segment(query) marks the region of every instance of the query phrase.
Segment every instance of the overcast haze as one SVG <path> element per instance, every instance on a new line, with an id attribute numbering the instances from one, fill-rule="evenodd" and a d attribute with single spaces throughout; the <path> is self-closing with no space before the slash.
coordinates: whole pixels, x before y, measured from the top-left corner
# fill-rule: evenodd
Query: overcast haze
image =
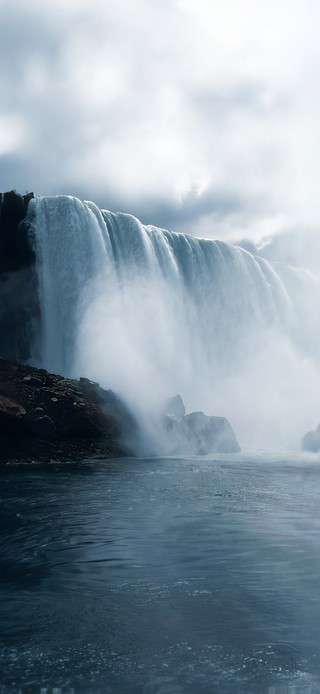
<path id="1" fill-rule="evenodd" d="M 106 208 L 133 212 L 145 222 L 209 237 L 257 239 L 287 229 L 317 229 L 319 217 L 320 119 L 320 4 L 314 0 L 181 0 L 98 0 L 0 1 L 1 18 L 0 27 L 1 92 L 0 115 L 0 189 L 34 190 L 38 194 L 70 193 L 91 200 Z"/>

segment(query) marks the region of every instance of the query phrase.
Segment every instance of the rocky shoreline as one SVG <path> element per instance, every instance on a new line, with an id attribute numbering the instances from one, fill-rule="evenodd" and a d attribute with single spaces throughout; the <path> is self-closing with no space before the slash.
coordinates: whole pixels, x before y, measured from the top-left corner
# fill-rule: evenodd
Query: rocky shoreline
<path id="1" fill-rule="evenodd" d="M 1 463 L 20 462 L 41 462 L 81 460 L 97 457 L 116 457 L 130 454 L 130 439 L 136 431 L 136 425 L 130 413 L 113 392 L 104 390 L 97 384 L 83 378 L 78 381 L 51 374 L 42 369 L 11 362 L 0 358 L 0 409 Z"/>
<path id="2" fill-rule="evenodd" d="M 1 447 L 0 464 L 21 463 L 42 463 L 74 461 L 135 455 L 141 441 L 141 434 L 139 425 L 124 403 L 110 390 L 106 390 L 85 377 L 74 381 L 35 367 L 8 361 L 0 357 L 0 433 Z M 169 455 L 203 455 L 215 453 L 240 452 L 240 446 L 227 419 L 219 417 L 209 417 L 200 412 L 182 414 L 172 410 L 172 403 L 176 404 L 178 399 L 184 409 L 181 397 L 177 396 L 170 401 L 165 415 L 159 417 L 159 435 L 163 442 L 163 453 Z"/>

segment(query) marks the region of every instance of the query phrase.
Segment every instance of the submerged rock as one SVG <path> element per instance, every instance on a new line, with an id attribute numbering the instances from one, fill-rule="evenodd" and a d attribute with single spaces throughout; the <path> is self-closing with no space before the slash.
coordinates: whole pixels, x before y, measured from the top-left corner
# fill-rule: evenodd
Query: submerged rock
<path id="1" fill-rule="evenodd" d="M 306 451 L 315 452 L 320 451 L 320 423 L 316 430 L 306 433 L 302 440 L 302 449 Z"/>
<path id="2" fill-rule="evenodd" d="M 238 441 L 228 420 L 224 417 L 212 416 L 208 416 L 201 412 L 196 412 L 180 415 L 176 413 L 178 411 L 185 413 L 185 409 L 181 396 L 177 396 L 169 401 L 169 409 L 164 417 L 164 422 L 165 430 L 167 435 L 166 440 L 167 454 L 189 454 L 204 455 L 212 453 L 230 453 L 241 451 Z M 174 413 L 171 410 L 170 403 L 174 402 L 178 399 L 179 406 Z"/>
<path id="3" fill-rule="evenodd" d="M 111 457 L 131 454 L 130 444 L 138 430 L 135 421 L 125 406 L 113 392 L 104 390 L 97 384 L 84 379 L 79 381 L 66 379 L 58 375 L 49 374 L 44 370 L 11 362 L 0 358 L 0 426 L 1 448 L 0 463 L 16 460 L 45 462 L 52 460 L 62 461 L 87 459 L 91 457 Z"/>

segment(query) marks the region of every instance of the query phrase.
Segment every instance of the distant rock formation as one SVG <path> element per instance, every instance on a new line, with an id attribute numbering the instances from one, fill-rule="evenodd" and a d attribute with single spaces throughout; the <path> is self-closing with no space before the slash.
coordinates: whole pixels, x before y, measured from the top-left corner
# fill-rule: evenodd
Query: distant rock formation
<path id="1" fill-rule="evenodd" d="M 306 433 L 302 440 L 302 449 L 306 451 L 315 452 L 320 451 L 320 423 L 316 430 Z"/>
<path id="2" fill-rule="evenodd" d="M 189 414 L 185 414 L 185 408 L 181 396 L 178 395 L 168 401 L 166 408 L 167 412 L 164 416 L 164 424 L 166 435 L 166 446 L 168 454 L 187 454 L 204 455 L 214 453 L 227 453 L 240 452 L 240 446 L 229 422 L 225 417 L 208 416 L 201 412 L 194 412 Z"/>
<path id="3" fill-rule="evenodd" d="M 0 463 L 19 461 L 40 462 L 79 460 L 95 457 L 110 457 L 130 454 L 130 444 L 137 432 L 136 423 L 126 407 L 112 391 L 106 391 L 87 379 L 71 380 L 49 373 L 44 370 L 21 365 L 0 359 L 0 425 L 1 447 Z"/>

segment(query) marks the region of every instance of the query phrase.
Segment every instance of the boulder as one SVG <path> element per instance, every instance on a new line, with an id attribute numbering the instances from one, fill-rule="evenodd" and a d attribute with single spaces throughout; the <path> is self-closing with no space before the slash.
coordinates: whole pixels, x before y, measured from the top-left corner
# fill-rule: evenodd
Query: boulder
<path id="1" fill-rule="evenodd" d="M 193 441 L 197 451 L 199 454 L 220 453 L 227 453 L 238 452 L 241 450 L 232 428 L 228 420 L 224 417 L 212 416 L 208 416 L 201 412 L 194 412 L 184 416 L 184 421 L 187 427 L 188 435 L 189 440 Z"/>
<path id="2" fill-rule="evenodd" d="M 172 415 L 179 417 L 183 417 L 186 413 L 184 404 L 181 395 L 177 394 L 177 395 L 169 399 L 166 404 L 165 409 L 165 414 Z"/>
<path id="3" fill-rule="evenodd" d="M 185 409 L 181 396 L 177 396 L 168 401 L 167 406 L 167 412 L 164 417 L 163 421 L 166 434 L 166 452 L 169 454 L 187 454 L 204 455 L 214 453 L 232 453 L 241 451 L 238 441 L 228 420 L 224 417 L 212 416 L 208 416 L 201 412 L 193 412 L 189 414 L 185 414 Z M 170 408 L 170 403 L 174 404 Z M 183 415 L 178 413 L 183 411 Z"/>
<path id="4" fill-rule="evenodd" d="M 26 411 L 22 404 L 8 395 L 0 394 L 0 433 L 2 442 L 8 436 L 16 439 L 23 435 L 26 413 Z"/>
<path id="5" fill-rule="evenodd" d="M 306 433 L 302 440 L 302 449 L 306 451 L 315 452 L 320 451 L 320 423 L 315 431 L 311 431 Z"/>
<path id="6" fill-rule="evenodd" d="M 4 416 L 3 415 L 15 418 L 19 418 L 26 414 L 26 410 L 17 402 L 11 398 L 1 395 L 0 396 L 0 416 Z"/>

